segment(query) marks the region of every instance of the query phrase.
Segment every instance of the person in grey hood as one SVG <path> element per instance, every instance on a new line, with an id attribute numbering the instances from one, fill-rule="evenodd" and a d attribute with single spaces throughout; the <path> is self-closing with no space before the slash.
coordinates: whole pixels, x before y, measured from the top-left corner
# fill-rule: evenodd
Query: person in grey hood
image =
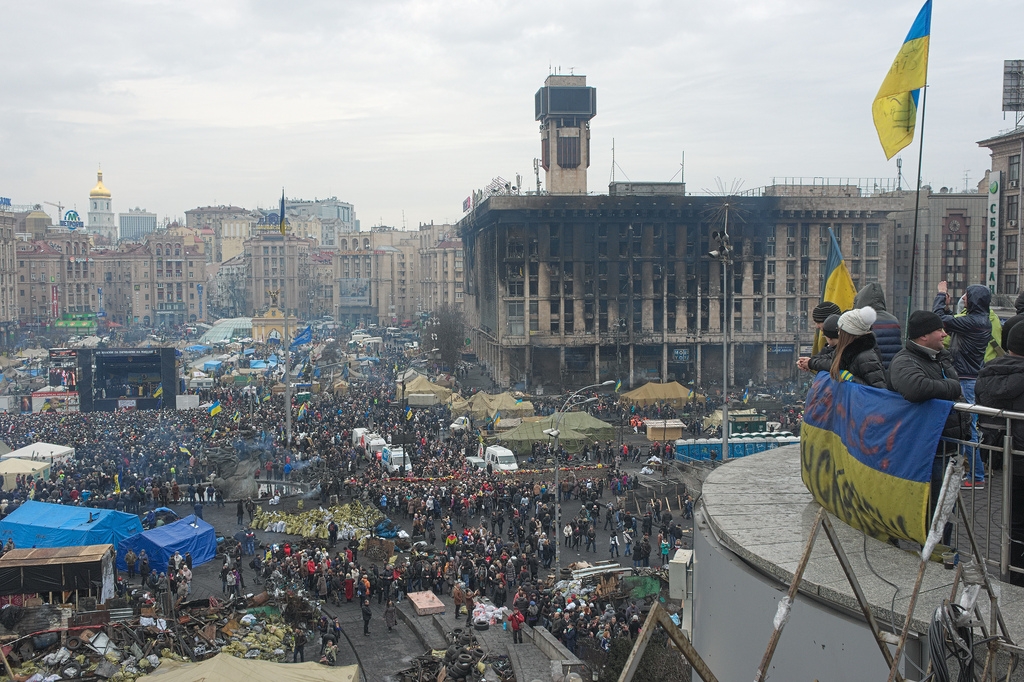
<path id="1" fill-rule="evenodd" d="M 884 368 L 888 370 L 893 357 L 902 350 L 902 333 L 898 319 L 892 314 L 887 311 L 884 290 L 881 284 L 875 282 L 871 282 L 862 287 L 855 297 L 853 308 L 872 307 L 876 313 L 876 319 L 871 329 L 875 337 Z"/>
<path id="2" fill-rule="evenodd" d="M 949 307 L 952 301 L 948 290 L 947 281 L 939 281 L 937 296 L 933 304 L 933 311 L 940 316 L 945 330 L 951 337 L 949 348 L 952 355 L 952 362 L 959 378 L 965 402 L 975 404 L 975 383 L 983 364 L 986 351 L 992 336 L 992 328 L 989 316 L 991 293 L 984 285 L 970 285 L 964 294 L 965 308 L 963 314 L 952 315 Z M 984 462 L 976 448 L 965 447 L 964 453 L 973 463 L 963 486 L 966 489 L 982 489 L 984 485 Z M 977 441 L 976 416 L 972 419 L 971 440 Z"/>

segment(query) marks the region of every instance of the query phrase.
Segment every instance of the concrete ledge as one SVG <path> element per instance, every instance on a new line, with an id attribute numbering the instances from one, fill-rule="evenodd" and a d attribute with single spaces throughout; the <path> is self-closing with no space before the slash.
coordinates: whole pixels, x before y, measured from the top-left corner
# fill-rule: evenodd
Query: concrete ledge
<path id="1" fill-rule="evenodd" d="M 397 614 L 411 629 L 424 648 L 429 649 L 447 648 L 447 642 L 443 633 L 438 630 L 434 621 L 434 616 L 418 616 L 413 613 L 406 600 L 397 605 Z"/>
<path id="2" fill-rule="evenodd" d="M 550 631 L 545 628 L 524 626 L 523 630 L 527 638 L 551 661 L 552 679 L 559 679 L 573 672 L 582 675 L 585 664 L 565 648 Z"/>

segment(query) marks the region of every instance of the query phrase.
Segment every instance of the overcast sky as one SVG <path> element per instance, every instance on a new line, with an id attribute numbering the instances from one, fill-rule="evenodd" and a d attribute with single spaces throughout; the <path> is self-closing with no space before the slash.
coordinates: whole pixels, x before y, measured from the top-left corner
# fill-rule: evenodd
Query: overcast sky
<path id="1" fill-rule="evenodd" d="M 786 176 L 895 177 L 896 164 L 885 160 L 870 118 L 871 101 L 921 5 L 917 0 L 835 0 L 474 2 L 461 0 L 121 2 L 4 2 L 0 54 L 6 75 L 0 105 L 0 194 L 19 204 L 53 201 L 84 212 L 100 163 L 117 212 L 138 206 L 171 218 L 199 205 L 230 204 L 251 207 L 273 205 L 283 185 L 289 197 L 336 197 L 354 204 L 363 227 L 458 221 L 463 198 L 498 175 L 534 188 L 533 160 L 541 152 L 532 98 L 552 69 L 585 75 L 598 92 L 598 115 L 592 122 L 591 193 L 607 193 L 614 137 L 619 180 L 666 181 L 678 173 L 684 150 L 687 190 L 700 194 L 741 183 L 744 191 Z M 1003 59 L 1024 58 L 1024 2 L 936 0 L 933 14 L 924 161 L 924 180 L 934 186 L 975 187 L 988 166 L 988 155 L 975 143 L 1014 125 L 1000 110 Z M 902 152 L 905 176 L 916 177 L 917 142 Z"/>

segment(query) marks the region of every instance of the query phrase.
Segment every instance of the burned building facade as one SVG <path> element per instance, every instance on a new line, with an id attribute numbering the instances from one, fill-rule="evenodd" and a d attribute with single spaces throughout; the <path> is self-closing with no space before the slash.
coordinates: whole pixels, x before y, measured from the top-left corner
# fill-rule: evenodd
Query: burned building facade
<path id="1" fill-rule="evenodd" d="M 774 185 L 742 197 L 687 196 L 682 185 L 612 184 L 608 196 L 504 195 L 488 197 L 458 224 L 466 255 L 466 313 L 474 348 L 493 379 L 502 385 L 549 392 L 611 379 L 632 387 L 650 380 L 674 380 L 706 389 L 721 386 L 723 370 L 723 327 L 729 325 L 729 387 L 794 379 L 796 358 L 812 344 L 814 327 L 810 312 L 820 299 L 831 228 L 839 238 L 856 285 L 879 281 L 891 299 L 887 257 L 893 241 L 890 212 L 904 208 L 912 193 L 878 191 L 878 183 L 791 183 Z M 716 246 L 711 233 L 727 229 L 736 254 L 728 270 L 728 301 L 723 305 L 723 278 L 720 262 L 707 256 Z"/>

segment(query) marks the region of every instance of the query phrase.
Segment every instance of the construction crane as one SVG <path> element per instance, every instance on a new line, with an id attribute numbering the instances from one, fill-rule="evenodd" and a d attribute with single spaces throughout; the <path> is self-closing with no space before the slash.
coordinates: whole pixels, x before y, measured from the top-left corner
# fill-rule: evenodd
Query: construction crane
<path id="1" fill-rule="evenodd" d="M 59 203 L 55 203 L 47 201 L 44 201 L 45 204 L 58 208 L 58 215 L 57 219 L 58 223 L 64 218 L 64 206 Z"/>

